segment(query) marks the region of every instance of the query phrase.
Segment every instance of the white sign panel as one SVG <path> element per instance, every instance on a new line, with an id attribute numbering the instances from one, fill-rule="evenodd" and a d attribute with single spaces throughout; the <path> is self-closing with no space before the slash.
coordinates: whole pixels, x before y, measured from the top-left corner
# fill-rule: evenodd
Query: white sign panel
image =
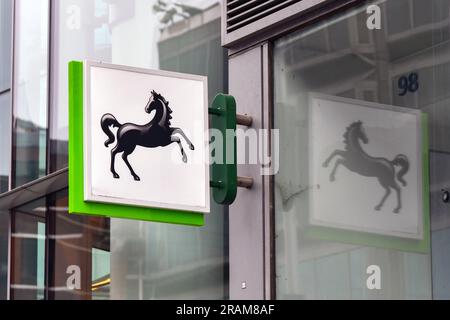
<path id="1" fill-rule="evenodd" d="M 310 178 L 311 189 L 310 196 L 310 223 L 316 225 L 408 238 L 423 239 L 423 213 L 421 117 L 420 111 L 411 109 L 389 106 L 342 98 L 312 94 L 310 101 Z"/>
<path id="2" fill-rule="evenodd" d="M 85 87 L 84 118 L 85 154 L 85 201 L 90 201 L 206 213 L 210 211 L 209 195 L 208 136 L 208 123 L 207 82 L 205 77 L 85 62 Z"/>

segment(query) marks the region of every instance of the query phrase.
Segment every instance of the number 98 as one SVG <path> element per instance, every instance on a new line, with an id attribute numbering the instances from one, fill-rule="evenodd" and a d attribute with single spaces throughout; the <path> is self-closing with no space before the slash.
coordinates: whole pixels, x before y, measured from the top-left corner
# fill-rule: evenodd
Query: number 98
<path id="1" fill-rule="evenodd" d="M 419 77 L 417 73 L 412 73 L 408 76 L 403 76 L 399 78 L 398 82 L 398 86 L 400 90 L 399 94 L 400 96 L 404 96 L 409 92 L 413 93 L 418 91 L 419 87 Z"/>

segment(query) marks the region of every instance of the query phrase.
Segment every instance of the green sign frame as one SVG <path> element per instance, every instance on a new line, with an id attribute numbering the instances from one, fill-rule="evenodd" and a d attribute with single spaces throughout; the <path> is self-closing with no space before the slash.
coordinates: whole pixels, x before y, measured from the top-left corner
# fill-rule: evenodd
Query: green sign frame
<path id="1" fill-rule="evenodd" d="M 88 202 L 84 201 L 84 154 L 83 131 L 84 79 L 84 66 L 83 62 L 75 61 L 69 62 L 69 213 L 74 214 L 87 215 L 148 221 L 193 226 L 204 226 L 204 214 L 194 212 L 170 210 L 155 208 L 147 208 L 134 206 Z"/>

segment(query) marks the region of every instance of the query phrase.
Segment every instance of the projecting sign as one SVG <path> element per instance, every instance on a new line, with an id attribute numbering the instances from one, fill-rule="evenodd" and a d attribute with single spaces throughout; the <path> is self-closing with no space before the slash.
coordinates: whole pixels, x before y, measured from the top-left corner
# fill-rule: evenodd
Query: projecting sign
<path id="1" fill-rule="evenodd" d="M 141 69 L 91 62 L 71 62 L 70 67 L 70 118 L 69 211 L 73 213 L 88 214 L 195 225 L 203 225 L 203 214 L 210 212 L 210 182 L 208 160 L 208 122 L 207 81 L 205 77 L 168 72 Z"/>
<path id="2" fill-rule="evenodd" d="M 310 100 L 310 183 L 312 187 L 310 194 L 310 223 L 316 225 L 414 239 L 423 239 L 423 200 L 424 196 L 423 181 L 421 112 L 417 110 L 383 105 L 356 100 L 313 94 Z"/>

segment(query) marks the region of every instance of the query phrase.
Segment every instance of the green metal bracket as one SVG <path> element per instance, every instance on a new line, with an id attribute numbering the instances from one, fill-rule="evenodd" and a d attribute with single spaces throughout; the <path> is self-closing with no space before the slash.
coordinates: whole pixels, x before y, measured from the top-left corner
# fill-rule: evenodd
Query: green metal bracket
<path id="1" fill-rule="evenodd" d="M 225 205 L 229 205 L 233 203 L 236 197 L 237 191 L 237 171 L 236 138 L 236 103 L 233 96 L 222 94 L 218 94 L 213 101 L 212 106 L 208 109 L 211 116 L 211 127 L 220 131 L 223 138 L 222 149 L 222 153 L 223 159 L 217 163 L 212 163 L 212 178 L 210 185 L 213 189 L 213 198 L 216 203 Z M 233 163 L 226 162 L 232 158 Z M 231 138 L 234 141 L 226 141 Z"/>
<path id="2" fill-rule="evenodd" d="M 252 117 L 244 115 L 238 115 L 236 112 L 236 102 L 233 96 L 222 94 L 218 94 L 213 101 L 212 105 L 209 109 L 209 113 L 212 117 L 211 122 L 211 127 L 219 131 L 223 137 L 222 150 L 222 154 L 223 158 L 217 163 L 212 163 L 212 178 L 210 185 L 213 190 L 213 198 L 216 203 L 226 205 L 232 204 L 236 198 L 238 187 L 251 188 L 254 181 L 250 178 L 242 178 L 237 176 L 237 163 L 236 128 L 238 124 L 248 126 L 252 126 Z"/>

